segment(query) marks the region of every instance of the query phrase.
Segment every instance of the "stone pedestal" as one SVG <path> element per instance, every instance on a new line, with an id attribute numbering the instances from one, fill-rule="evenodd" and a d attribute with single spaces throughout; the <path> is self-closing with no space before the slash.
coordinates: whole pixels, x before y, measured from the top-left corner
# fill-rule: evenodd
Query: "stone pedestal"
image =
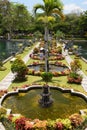
<path id="1" fill-rule="evenodd" d="M 40 98 L 39 102 L 42 107 L 46 107 L 50 106 L 53 102 L 53 99 L 51 97 L 50 89 L 48 85 L 44 85 L 42 89 L 43 89 L 41 95 L 41 100 Z"/>

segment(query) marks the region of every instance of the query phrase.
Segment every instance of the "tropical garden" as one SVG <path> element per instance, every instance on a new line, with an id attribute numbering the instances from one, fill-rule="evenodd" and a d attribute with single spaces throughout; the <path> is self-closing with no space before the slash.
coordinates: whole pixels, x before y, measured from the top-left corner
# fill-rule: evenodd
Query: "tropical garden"
<path id="1" fill-rule="evenodd" d="M 7 38 L 7 35 L 9 32 L 12 38 L 17 38 L 32 37 L 31 33 L 32 34 L 35 36 L 38 35 L 37 37 L 42 35 L 40 34 L 44 34 L 44 23 L 42 24 L 38 24 L 42 22 L 38 20 L 37 17 L 39 17 L 39 13 L 38 12 L 36 16 L 29 12 L 26 6 L 22 4 L 18 3 L 13 3 L 8 0 L 1 0 L 0 3 L 0 36 L 4 36 L 2 37 Z M 84 12 L 79 14 L 80 13 L 75 13 L 65 14 L 65 20 L 63 20 L 59 17 L 56 17 L 54 23 L 50 23 L 50 33 L 52 32 L 57 35 L 57 34 L 60 35 L 61 31 L 66 38 L 68 37 L 72 37 L 73 34 L 74 38 L 76 37 L 79 38 L 87 38 L 87 21 L 87 11 Z M 52 21 L 53 21 L 54 17 L 53 19 L 49 19 Z M 23 33 L 25 34 L 27 35 L 23 35 Z M 58 11 L 57 13 L 59 13 Z"/>
<path id="2" fill-rule="evenodd" d="M 4 0 L 0 1 L 0 2 L 0 38 L 2 39 L 6 39 L 10 40 L 15 39 L 30 39 L 34 41 L 33 46 L 32 44 L 29 48 L 28 45 L 23 51 L 23 53 L 18 54 L 14 57 L 16 57 L 15 61 L 12 62 L 8 61 L 4 64 L 1 60 L 0 63 L 0 82 L 11 70 L 14 75 L 15 73 L 15 78 L 9 88 L 5 90 L 0 90 L 0 97 L 1 97 L 5 94 L 12 91 L 16 92 L 19 88 L 23 88 L 25 89 L 32 85 L 40 85 L 47 84 L 50 86 L 59 86 L 66 89 L 73 89 L 78 92 L 80 92 L 86 95 L 87 95 L 87 94 L 82 87 L 81 84 L 83 77 L 77 71 L 82 70 L 87 75 L 86 69 L 87 63 L 85 62 L 78 56 L 76 54 L 70 55 L 73 60 L 70 64 L 70 68 L 68 68 L 68 64 L 66 60 L 64 55 L 62 55 L 63 43 L 64 39 L 73 40 L 78 39 L 82 40 L 83 39 L 87 40 L 87 11 L 84 12 L 79 14 L 74 13 L 70 14 L 64 15 L 63 10 L 63 3 L 59 0 L 43 0 L 43 4 L 36 4 L 34 7 L 33 12 L 34 10 L 34 15 L 31 14 L 28 10 L 26 6 L 22 4 L 15 4 L 7 0 Z M 6 115 L 6 111 L 7 112 L 5 108 L 1 107 L 0 110 L 0 119 L 1 121 L 7 129 L 8 130 L 12 129 L 13 130 L 85 130 L 86 127 L 87 129 L 87 112 L 86 108 L 83 115 L 76 113 L 66 118 L 62 119 L 59 118 L 55 120 L 48 119 L 43 120 L 37 119 L 27 118 L 22 115 L 16 115 L 12 114 Z M 62 67 L 66 68 L 65 69 L 61 71 L 50 71 L 50 64 Z M 25 65 L 24 61 L 22 59 L 28 54 L 31 49 L 33 49 L 33 52 L 29 54 L 29 59 Z M 38 70 L 33 69 L 28 67 L 35 66 L 33 67 L 38 66 L 36 65 L 44 65 L 45 67 Z M 37 48 L 36 45 L 39 40 L 40 45 Z M 38 11 L 39 9 L 42 10 L 40 13 Z M 43 47 L 44 51 L 40 50 Z M 1 75 L 3 74 L 4 76 Z"/>

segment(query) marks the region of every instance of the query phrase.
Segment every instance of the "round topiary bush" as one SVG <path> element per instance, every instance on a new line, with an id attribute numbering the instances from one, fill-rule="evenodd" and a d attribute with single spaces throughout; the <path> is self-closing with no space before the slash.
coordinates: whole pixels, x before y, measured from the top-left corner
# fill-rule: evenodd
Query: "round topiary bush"
<path id="1" fill-rule="evenodd" d="M 16 80 L 25 80 L 27 78 L 25 77 L 28 72 L 28 69 L 25 63 L 24 64 L 24 60 L 23 62 L 20 58 L 18 58 L 12 63 L 11 67 L 11 71 L 14 73 L 16 73 Z"/>
<path id="2" fill-rule="evenodd" d="M 53 74 L 50 72 L 44 72 L 41 74 L 41 78 L 42 76 L 43 81 L 48 82 L 52 80 Z"/>

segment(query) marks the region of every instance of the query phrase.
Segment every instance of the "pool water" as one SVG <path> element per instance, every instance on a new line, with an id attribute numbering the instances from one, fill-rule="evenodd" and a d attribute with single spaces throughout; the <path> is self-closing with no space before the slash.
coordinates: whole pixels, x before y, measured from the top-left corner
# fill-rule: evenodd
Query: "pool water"
<path id="1" fill-rule="evenodd" d="M 20 93 L 17 95 L 13 95 L 6 98 L 2 105 L 7 108 L 12 109 L 12 113 L 20 113 L 26 117 L 33 119 L 38 118 L 42 120 L 45 119 L 50 119 L 48 118 L 52 119 L 63 118 L 69 117 L 71 114 L 75 113 L 79 113 L 79 110 L 87 108 L 87 103 L 83 98 L 75 96 L 71 96 L 71 94 L 69 93 L 63 93 L 58 90 L 51 89 L 51 92 L 53 100 L 53 104 L 49 107 L 44 108 L 43 106 L 42 108 L 38 102 L 41 97 L 41 95 L 40 95 L 42 91 L 42 89 L 32 89 L 25 93 Z"/>
<path id="2" fill-rule="evenodd" d="M 51 72 L 55 71 L 53 72 L 58 71 L 58 72 L 61 71 L 65 71 L 63 70 L 67 69 L 69 68 L 66 66 L 62 67 L 64 66 L 60 66 L 53 64 L 49 64 L 49 71 Z M 29 70 L 30 69 L 34 69 L 35 71 L 39 71 L 40 70 L 45 71 L 45 65 L 41 64 L 43 65 L 39 64 L 37 65 L 28 65 Z"/>
<path id="3" fill-rule="evenodd" d="M 13 55 L 13 54 L 18 52 L 19 50 L 19 46 L 20 42 L 16 41 L 0 40 L 0 60 L 4 60 Z M 23 44 L 23 43 L 22 42 L 22 44 Z"/>
<path id="4" fill-rule="evenodd" d="M 85 58 L 87 61 L 87 42 L 76 42 L 78 43 L 74 43 L 74 45 L 78 45 L 81 49 L 80 50 L 81 56 Z"/>

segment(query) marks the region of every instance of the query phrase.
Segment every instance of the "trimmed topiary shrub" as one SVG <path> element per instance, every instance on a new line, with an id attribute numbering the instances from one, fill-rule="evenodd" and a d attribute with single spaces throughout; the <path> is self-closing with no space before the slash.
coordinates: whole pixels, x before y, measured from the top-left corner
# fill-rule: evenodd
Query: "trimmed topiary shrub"
<path id="1" fill-rule="evenodd" d="M 83 77 L 78 74 L 74 72 L 72 72 L 68 75 L 67 79 L 68 77 L 68 82 L 70 83 L 74 83 L 81 84 L 82 78 Z"/>
<path id="2" fill-rule="evenodd" d="M 16 73 L 16 80 L 25 80 L 27 78 L 25 77 L 28 72 L 28 69 L 25 63 L 24 64 L 24 60 L 23 62 L 20 58 L 18 58 L 12 63 L 11 67 L 11 71 L 14 73 Z"/>
<path id="3" fill-rule="evenodd" d="M 42 72 L 41 76 L 43 80 L 43 81 L 48 82 L 52 80 L 53 74 L 50 72 Z"/>
<path id="4" fill-rule="evenodd" d="M 74 60 L 74 61 L 70 63 L 71 70 L 75 73 L 80 69 L 82 68 L 82 66 L 79 60 L 77 59 Z"/>

